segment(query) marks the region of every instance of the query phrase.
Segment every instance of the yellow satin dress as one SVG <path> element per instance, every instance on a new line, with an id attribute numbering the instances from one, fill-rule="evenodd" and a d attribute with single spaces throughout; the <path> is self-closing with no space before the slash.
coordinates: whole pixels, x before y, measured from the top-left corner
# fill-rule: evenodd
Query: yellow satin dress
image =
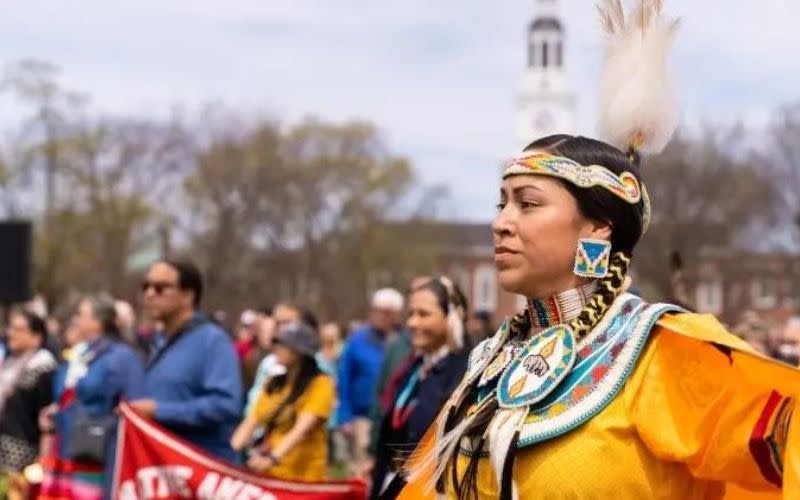
<path id="1" fill-rule="evenodd" d="M 726 332 L 713 316 L 690 314 L 667 315 L 658 322 L 634 370 L 620 393 L 604 410 L 582 426 L 562 436 L 518 451 L 512 473 L 521 500 L 591 499 L 800 499 L 800 430 L 791 420 L 795 394 L 800 393 L 800 371 L 758 355 L 744 342 Z M 476 486 L 481 499 L 497 499 L 497 479 L 487 459 L 480 459 Z M 398 498 L 407 499 L 435 498 L 424 479 L 408 485 Z M 461 477 L 469 459 L 460 455 L 458 469 Z M 420 446 L 420 454 L 433 443 L 430 436 Z"/>

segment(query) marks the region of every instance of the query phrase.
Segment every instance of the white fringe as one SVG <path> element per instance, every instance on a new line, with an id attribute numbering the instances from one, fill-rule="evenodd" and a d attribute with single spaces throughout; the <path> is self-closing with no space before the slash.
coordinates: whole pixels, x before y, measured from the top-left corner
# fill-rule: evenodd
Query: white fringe
<path id="1" fill-rule="evenodd" d="M 488 429 L 488 444 L 489 456 L 491 465 L 494 470 L 499 490 L 501 486 L 503 469 L 508 456 L 508 452 L 511 447 L 516 447 L 517 443 L 513 441 L 514 434 L 522 424 L 528 412 L 528 406 L 523 408 L 507 409 L 502 409 L 497 412 L 491 422 Z M 518 500 L 518 490 L 515 482 L 512 481 L 512 499 Z"/>
<path id="2" fill-rule="evenodd" d="M 677 30 L 678 20 L 667 19 L 662 13 L 662 0 L 638 0 L 639 4 L 626 21 L 620 0 L 603 0 L 599 7 L 603 28 L 608 33 L 604 68 L 601 81 L 598 132 L 602 139 L 624 151 L 633 146 L 640 152 L 653 154 L 661 152 L 669 141 L 677 125 L 677 101 L 667 66 L 668 53 Z"/>
<path id="3" fill-rule="evenodd" d="M 464 321 L 457 311 L 455 306 L 450 304 L 449 312 L 447 317 L 447 321 L 453 344 L 456 349 L 461 349 L 464 345 Z"/>
<path id="4" fill-rule="evenodd" d="M 438 438 L 435 445 L 432 450 L 418 461 L 408 472 L 408 482 L 416 482 L 422 480 L 425 472 L 427 470 L 435 464 L 436 466 L 430 482 L 427 486 L 432 490 L 434 489 L 438 480 L 444 473 L 453 454 L 457 452 L 457 447 L 466 428 L 474 421 L 478 414 L 480 409 L 486 402 L 485 400 L 472 414 L 466 417 L 446 434 Z M 442 421 L 440 426 L 444 426 L 444 421 Z M 446 404 L 445 409 L 450 406 Z"/>

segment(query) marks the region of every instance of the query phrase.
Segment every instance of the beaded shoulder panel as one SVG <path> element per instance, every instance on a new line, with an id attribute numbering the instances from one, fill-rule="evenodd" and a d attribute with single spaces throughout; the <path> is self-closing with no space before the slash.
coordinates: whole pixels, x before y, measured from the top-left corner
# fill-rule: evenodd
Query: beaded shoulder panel
<path id="1" fill-rule="evenodd" d="M 477 380 L 507 342 L 510 334 L 508 322 L 506 320 L 498 329 L 494 335 L 484 340 L 472 349 L 469 358 L 467 371 L 464 382 L 468 382 L 468 385 Z"/>
<path id="2" fill-rule="evenodd" d="M 595 328 L 584 338 L 578 342 L 576 359 L 571 371 L 551 394 L 541 401 L 529 407 L 529 412 L 521 428 L 517 447 L 522 448 L 560 436 L 582 425 L 603 410 L 616 396 L 627 380 L 645 346 L 655 322 L 666 312 L 682 311 L 679 307 L 667 304 L 648 305 L 641 299 L 630 294 L 622 294 L 615 302 Z"/>

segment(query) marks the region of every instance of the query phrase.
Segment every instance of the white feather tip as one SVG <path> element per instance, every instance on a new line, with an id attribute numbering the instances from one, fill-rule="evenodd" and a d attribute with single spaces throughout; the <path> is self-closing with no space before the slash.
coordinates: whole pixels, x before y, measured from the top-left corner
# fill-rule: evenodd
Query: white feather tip
<path id="1" fill-rule="evenodd" d="M 602 139 L 625 151 L 632 147 L 639 152 L 653 154 L 661 152 L 669 141 L 677 125 L 677 101 L 668 69 L 668 56 L 678 25 L 678 20 L 666 18 L 662 12 L 662 0 L 641 0 L 626 20 L 620 0 L 604 0 L 598 6 L 603 29 L 607 34 L 605 62 L 601 82 L 598 131 Z"/>

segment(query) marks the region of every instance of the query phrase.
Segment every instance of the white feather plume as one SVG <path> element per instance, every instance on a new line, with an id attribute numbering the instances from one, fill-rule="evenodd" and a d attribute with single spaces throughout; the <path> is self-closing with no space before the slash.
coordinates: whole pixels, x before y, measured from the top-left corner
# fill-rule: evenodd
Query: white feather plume
<path id="1" fill-rule="evenodd" d="M 448 296 L 448 309 L 447 320 L 449 333 L 451 337 L 451 342 L 456 349 L 461 349 L 464 344 L 464 328 L 465 312 L 463 306 L 459 306 L 456 301 L 455 284 L 448 278 L 442 275 L 439 279 L 446 289 Z"/>
<path id="2" fill-rule="evenodd" d="M 447 317 L 448 328 L 452 339 L 451 340 L 455 348 L 460 350 L 464 345 L 464 320 L 455 307 L 451 303 L 450 310 Z"/>
<path id="3" fill-rule="evenodd" d="M 662 0 L 636 0 L 640 3 L 626 20 L 620 0 L 603 0 L 598 7 L 603 27 L 607 34 L 605 62 L 601 81 L 598 131 L 602 139 L 623 150 L 633 147 L 638 151 L 651 154 L 661 152 L 669 141 L 677 125 L 677 101 L 668 69 L 668 56 L 679 21 L 666 18 L 662 13 Z"/>

